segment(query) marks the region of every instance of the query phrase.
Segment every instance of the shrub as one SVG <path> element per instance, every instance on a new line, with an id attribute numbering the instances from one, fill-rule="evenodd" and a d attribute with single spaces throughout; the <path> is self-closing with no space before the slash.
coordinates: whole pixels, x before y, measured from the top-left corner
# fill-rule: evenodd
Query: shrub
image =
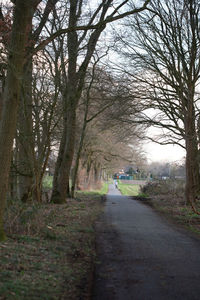
<path id="1" fill-rule="evenodd" d="M 141 188 L 141 192 L 145 194 L 147 194 L 151 196 L 156 195 L 165 195 L 172 194 L 181 197 L 185 194 L 184 193 L 185 182 L 181 180 L 159 180 L 157 181 L 149 182 Z"/>

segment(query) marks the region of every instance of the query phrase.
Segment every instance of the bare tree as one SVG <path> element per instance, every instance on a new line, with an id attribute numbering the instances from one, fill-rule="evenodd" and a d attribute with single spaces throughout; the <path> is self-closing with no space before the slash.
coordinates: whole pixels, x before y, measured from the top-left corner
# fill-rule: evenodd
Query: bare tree
<path id="1" fill-rule="evenodd" d="M 124 1 L 116 5 L 116 7 L 112 7 L 114 1 L 110 0 L 106 0 L 101 2 L 101 3 L 91 15 L 90 19 L 87 22 L 86 28 L 91 28 L 92 30 L 89 36 L 85 30 L 82 34 L 78 34 L 77 31 L 73 31 L 69 32 L 67 37 L 68 57 L 67 83 L 66 85 L 63 99 L 64 103 L 64 127 L 65 127 L 60 147 L 54 178 L 52 197 L 52 202 L 61 203 L 65 202 L 67 193 L 70 194 L 68 189 L 69 183 L 70 169 L 71 169 L 74 153 L 76 129 L 76 111 L 84 85 L 86 73 L 88 67 L 92 56 L 95 50 L 101 34 L 106 29 L 106 24 L 131 14 L 141 11 L 146 8 L 149 1 L 145 1 L 144 5 L 138 9 L 134 8 L 123 13 L 119 12 L 129 1 Z M 84 4 L 82 1 L 75 0 L 77 1 L 70 1 L 69 18 L 68 28 L 81 28 L 80 21 L 85 19 L 83 14 Z M 93 22 L 97 20 L 98 26 L 92 26 Z M 85 51 L 80 52 L 80 48 Z"/>
<path id="2" fill-rule="evenodd" d="M 29 21 L 29 32 L 27 32 L 28 38 L 28 44 L 25 50 L 26 63 L 24 64 L 23 73 L 23 78 L 21 86 L 20 105 L 18 123 L 19 154 L 19 165 L 20 169 L 19 176 L 19 193 L 20 199 L 23 199 L 23 201 L 27 201 L 29 199 L 35 199 L 40 200 L 40 194 L 38 190 L 38 172 L 40 172 L 36 163 L 35 156 L 35 140 L 33 130 L 33 125 L 32 110 L 33 106 L 32 87 L 32 75 L 34 66 L 32 53 L 35 46 L 38 42 L 40 35 L 43 30 L 46 23 L 49 18 L 50 20 L 50 14 L 52 10 L 55 6 L 58 0 L 48 0 L 43 10 L 38 8 L 37 14 L 32 13 L 32 15 Z M 34 30 L 33 27 L 33 22 L 34 24 Z"/>
<path id="3" fill-rule="evenodd" d="M 143 160 L 138 137 L 141 135 L 141 129 L 136 125 L 124 123 L 119 117 L 119 113 L 121 118 L 123 113 L 125 119 L 127 116 L 127 111 L 129 111 L 129 105 L 132 100 L 129 94 L 127 96 L 127 89 L 122 81 L 118 77 L 117 79 L 111 74 L 106 72 L 101 68 L 96 68 L 96 72 L 92 75 L 90 83 L 86 90 L 86 95 L 81 99 L 79 115 L 84 115 L 83 126 L 81 130 L 81 134 L 82 150 L 80 154 L 79 152 L 75 155 L 76 161 L 78 153 L 80 155 L 81 167 L 79 171 L 82 175 L 78 177 L 77 185 L 79 185 L 81 180 L 80 177 L 84 177 L 84 184 L 85 188 L 92 186 L 98 185 L 99 181 L 103 175 L 106 179 L 106 174 L 112 174 L 121 167 L 134 163 L 139 162 L 139 157 Z M 84 169 L 86 170 L 86 175 L 82 174 Z M 71 176 L 74 178 L 74 168 Z M 85 138 L 82 137 L 83 129 Z M 81 112 L 84 108 L 85 113 Z M 131 111 L 133 116 L 133 108 Z"/>
<path id="4" fill-rule="evenodd" d="M 80 137 L 78 143 L 78 148 L 75 154 L 75 163 L 73 168 L 72 177 L 71 197 L 74 197 L 75 188 L 77 176 L 78 174 L 79 162 L 84 143 L 84 140 L 88 124 L 97 118 L 101 115 L 115 103 L 117 97 L 115 93 L 112 93 L 112 88 L 111 87 L 113 84 L 113 80 L 110 75 L 105 72 L 105 70 L 98 66 L 99 61 L 107 54 L 107 52 L 101 57 L 94 57 L 94 60 L 92 68 L 89 68 L 87 74 L 86 78 L 85 87 L 82 94 L 81 100 L 78 111 L 79 116 L 83 115 L 83 118 L 80 131 Z"/>
<path id="5" fill-rule="evenodd" d="M 8 67 L 6 80 L 4 92 L 3 97 L 3 108 L 0 125 L 0 140 L 1 138 L 0 157 L 1 164 L 0 181 L 0 238 L 2 241 L 5 237 L 3 230 L 3 214 L 5 205 L 7 188 L 8 184 L 8 179 L 10 167 L 12 152 L 13 140 L 16 132 L 17 114 L 19 102 L 20 90 L 20 81 L 22 76 L 24 60 L 24 51 L 27 44 L 28 38 L 27 33 L 29 30 L 29 20 L 33 12 L 36 8 L 39 1 L 24 2 L 23 0 L 17 0 L 15 5 L 13 22 L 12 29 L 11 40 L 9 46 L 9 50 Z"/>
<path id="6" fill-rule="evenodd" d="M 4 239 L 3 226 L 3 214 L 6 201 L 6 196 L 14 136 L 15 137 L 20 95 L 20 89 L 23 84 L 24 75 L 29 73 L 32 65 L 28 63 L 36 52 L 42 49 L 54 39 L 61 34 L 67 34 L 68 44 L 68 81 L 65 89 L 64 106 L 64 115 L 65 125 L 63 137 L 61 144 L 62 161 L 59 167 L 59 174 L 57 183 L 54 186 L 54 195 L 58 202 L 62 202 L 66 195 L 66 187 L 68 183 L 69 175 L 74 152 L 74 134 L 76 130 L 76 110 L 81 94 L 83 88 L 86 71 L 95 48 L 101 34 L 105 28 L 106 24 L 135 13 L 145 9 L 150 0 L 146 0 L 143 6 L 138 8 L 133 8 L 121 11 L 129 1 L 126 0 L 116 4 L 113 0 L 105 0 L 97 7 L 92 16 L 86 24 L 82 14 L 85 2 L 81 1 L 70 1 L 68 28 L 62 29 L 55 32 L 50 36 L 38 43 L 38 38 L 45 23 L 49 17 L 49 13 L 57 0 L 48 0 L 40 22 L 33 35 L 31 34 L 32 24 L 32 19 L 41 0 L 35 0 L 27 1 L 17 0 L 12 3 L 14 3 L 14 14 L 9 45 L 8 66 L 4 92 L 3 95 L 3 110 L 1 115 L 0 132 L 1 145 L 0 150 L 0 162 L 1 160 L 0 181 L 0 238 Z M 78 69 L 78 51 L 81 47 L 85 55 Z M 84 22 L 80 25 L 81 18 Z M 90 29 L 92 34 L 87 34 Z M 78 31 L 83 33 L 77 35 Z M 28 66 L 29 71 L 25 68 Z"/>
<path id="7" fill-rule="evenodd" d="M 199 195 L 200 187 L 198 149 L 197 122 L 197 117 L 199 114 L 199 95 L 198 90 L 200 71 L 200 25 L 199 21 L 200 11 L 200 5 L 198 1 L 181 0 L 168 0 L 164 1 L 152 0 L 148 10 L 128 22 L 132 32 L 134 31 L 134 39 L 127 39 L 123 42 L 128 46 L 125 55 L 130 58 L 131 68 L 127 67 L 127 74 L 131 74 L 134 85 L 138 87 L 138 96 L 146 108 L 153 108 L 156 112 L 153 117 L 147 115 L 149 111 L 144 112 L 143 118 L 137 121 L 142 123 L 156 126 L 162 128 L 167 131 L 162 140 L 158 141 L 162 144 L 173 143 L 177 143 L 186 149 L 186 200 L 192 204 Z M 185 140 L 185 147 L 181 142 Z"/>

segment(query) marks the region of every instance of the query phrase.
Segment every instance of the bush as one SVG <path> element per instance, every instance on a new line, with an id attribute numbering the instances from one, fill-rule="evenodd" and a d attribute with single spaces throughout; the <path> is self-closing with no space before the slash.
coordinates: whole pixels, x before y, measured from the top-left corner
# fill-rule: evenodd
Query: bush
<path id="1" fill-rule="evenodd" d="M 141 188 L 141 192 L 150 196 L 157 195 L 167 195 L 172 194 L 181 197 L 183 197 L 184 194 L 185 182 L 181 180 L 159 180 L 157 181 L 149 182 Z"/>

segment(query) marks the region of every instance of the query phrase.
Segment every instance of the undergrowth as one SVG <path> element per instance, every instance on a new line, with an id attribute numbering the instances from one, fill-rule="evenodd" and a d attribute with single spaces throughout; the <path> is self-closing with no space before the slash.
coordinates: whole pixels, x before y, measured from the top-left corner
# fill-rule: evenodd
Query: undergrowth
<path id="1" fill-rule="evenodd" d="M 73 200 L 68 199 L 66 205 L 44 204 L 24 204 L 17 201 L 7 208 L 5 222 L 5 229 L 8 239 L 0 244 L 0 299 L 28 300 L 37 299 L 88 299 L 91 269 L 95 258 L 95 247 L 94 242 L 95 236 L 93 225 L 102 208 L 102 196 L 98 193 L 90 195 L 79 193 L 78 198 Z"/>
<path id="2" fill-rule="evenodd" d="M 144 201 L 154 207 L 157 210 L 175 220 L 176 222 L 185 226 L 194 232 L 200 234 L 200 215 L 196 214 L 193 210 L 191 206 L 186 204 L 184 194 L 184 187 L 185 183 L 181 180 L 169 180 L 164 181 L 160 181 L 150 182 L 140 190 L 149 197 L 148 201 Z M 197 205 L 197 206 L 200 211 L 200 206 Z"/>

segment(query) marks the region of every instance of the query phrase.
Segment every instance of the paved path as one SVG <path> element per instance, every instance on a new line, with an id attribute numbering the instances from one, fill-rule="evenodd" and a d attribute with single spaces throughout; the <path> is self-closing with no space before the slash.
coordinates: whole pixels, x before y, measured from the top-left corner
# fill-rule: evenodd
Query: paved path
<path id="1" fill-rule="evenodd" d="M 164 299 L 169 300 L 177 299 L 182 300 L 187 300 L 200 299 L 200 241 L 185 231 L 170 224 L 149 207 L 139 202 L 120 195 L 119 191 L 110 184 L 104 215 L 97 225 L 97 230 L 98 234 L 97 243 L 98 255 L 96 269 L 96 276 L 93 294 L 93 300 L 160 300 Z"/>

